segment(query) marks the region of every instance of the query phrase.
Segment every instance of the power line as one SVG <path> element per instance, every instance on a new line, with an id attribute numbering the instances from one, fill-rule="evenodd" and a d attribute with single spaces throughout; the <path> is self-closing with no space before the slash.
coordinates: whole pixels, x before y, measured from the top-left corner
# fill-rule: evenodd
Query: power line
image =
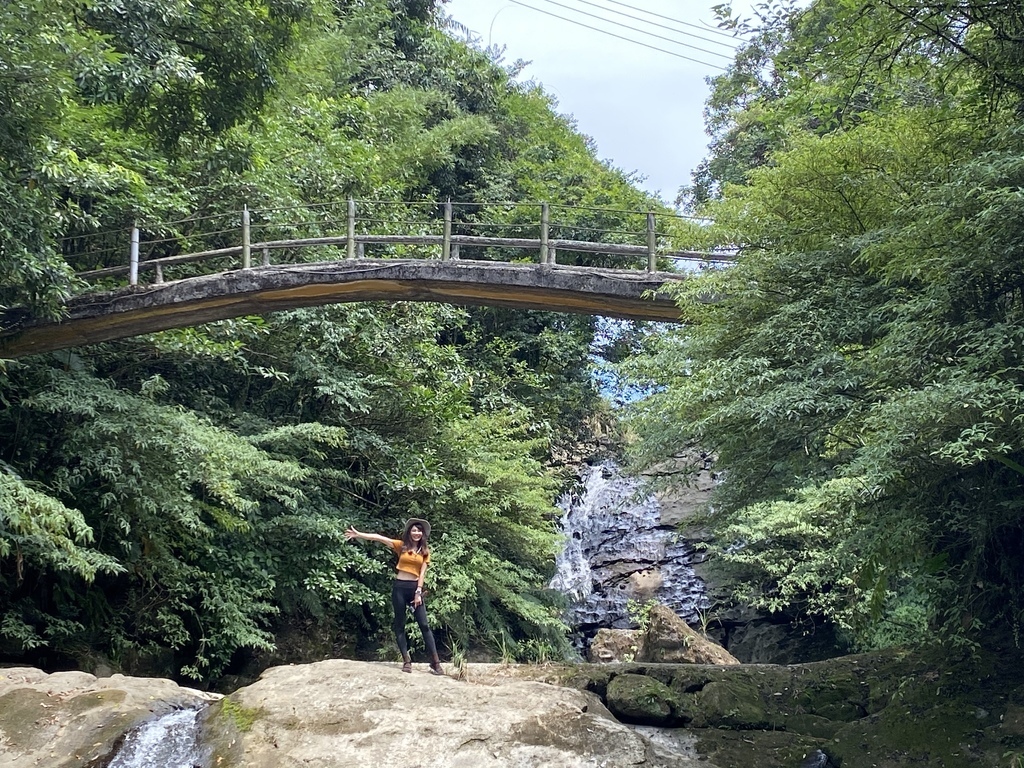
<path id="1" fill-rule="evenodd" d="M 540 0 L 556 6 L 567 9 L 575 13 L 594 18 L 607 23 L 615 24 L 621 27 L 683 47 L 699 51 L 714 56 L 720 57 L 731 61 L 733 57 L 729 55 L 699 47 L 635 27 L 626 24 L 622 24 L 610 19 L 569 6 L 555 0 Z M 592 6 L 593 3 L 586 3 Z M 611 12 L 618 13 L 616 10 Z M 515 3 L 521 5 L 523 3 Z"/>
<path id="2" fill-rule="evenodd" d="M 696 59 L 638 41 L 568 18 L 559 15 L 527 4 L 518 0 L 509 0 L 512 3 L 561 20 L 628 42 L 698 64 L 721 71 L 726 71 L 725 67 Z"/>
<path id="3" fill-rule="evenodd" d="M 729 35 L 730 42 L 726 42 L 707 38 L 693 33 L 678 29 L 674 27 L 652 21 L 621 11 L 606 7 L 597 3 L 586 0 L 576 0 L 578 3 L 603 10 L 655 27 L 667 30 L 675 33 L 681 35 L 694 38 L 713 45 L 718 45 L 734 49 L 738 46 L 739 41 Z M 699 26 L 672 19 L 621 3 L 614 3 L 640 12 L 652 14 L 658 17 L 670 20 L 677 24 L 703 29 Z M 685 45 L 685 43 L 674 41 L 678 44 Z M 612 20 L 607 19 L 602 19 L 614 23 Z M 577 11 L 581 13 L 586 13 L 583 11 Z M 706 31 L 716 31 L 714 30 L 703 30 Z M 653 34 L 645 32 L 644 34 Z"/>
<path id="4" fill-rule="evenodd" d="M 703 31 L 743 42 L 741 39 L 730 33 L 721 31 L 711 27 L 703 26 L 686 22 L 667 16 L 650 11 L 615 0 L 605 0 L 605 2 L 620 6 L 652 16 L 673 22 L 680 25 L 694 28 Z"/>

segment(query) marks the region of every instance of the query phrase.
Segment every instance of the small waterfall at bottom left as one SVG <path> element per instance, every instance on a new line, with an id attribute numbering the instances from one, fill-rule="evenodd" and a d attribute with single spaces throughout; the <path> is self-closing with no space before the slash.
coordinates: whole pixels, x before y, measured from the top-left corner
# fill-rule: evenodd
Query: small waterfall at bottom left
<path id="1" fill-rule="evenodd" d="M 201 710 L 193 708 L 175 710 L 142 724 L 128 733 L 121 748 L 107 768 L 204 768 L 208 763 L 208 758 L 200 743 L 200 720 Z"/>

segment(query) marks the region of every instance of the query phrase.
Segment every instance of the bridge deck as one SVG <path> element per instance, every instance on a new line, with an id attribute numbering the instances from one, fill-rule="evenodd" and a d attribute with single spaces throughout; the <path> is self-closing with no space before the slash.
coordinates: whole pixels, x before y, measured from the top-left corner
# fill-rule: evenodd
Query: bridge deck
<path id="1" fill-rule="evenodd" d="M 171 282 L 127 287 L 109 292 L 84 295 L 69 301 L 67 318 L 58 323 L 0 317 L 0 358 L 12 358 L 247 315 L 256 315 L 307 306 L 364 301 L 424 301 L 466 305 L 485 305 L 599 315 L 630 319 L 679 322 L 678 305 L 662 290 L 666 283 L 683 279 L 684 274 L 498 262 L 375 259 L 361 259 L 236 270 Z"/>

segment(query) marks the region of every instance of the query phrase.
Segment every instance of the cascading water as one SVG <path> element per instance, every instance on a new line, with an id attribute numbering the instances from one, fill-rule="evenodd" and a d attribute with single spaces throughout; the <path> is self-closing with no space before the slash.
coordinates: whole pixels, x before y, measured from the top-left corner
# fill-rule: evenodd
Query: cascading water
<path id="1" fill-rule="evenodd" d="M 144 723 L 128 733 L 120 750 L 109 764 L 107 768 L 204 768 L 209 761 L 200 743 L 200 710 L 190 708 L 177 710 Z"/>
<path id="2" fill-rule="evenodd" d="M 707 607 L 707 598 L 703 583 L 693 570 L 694 551 L 688 543 L 677 538 L 673 528 L 662 526 L 659 502 L 653 494 L 644 492 L 641 480 L 623 475 L 615 462 L 609 460 L 583 470 L 579 487 L 562 498 L 558 505 L 564 513 L 559 525 L 567 543 L 556 559 L 556 573 L 549 586 L 568 596 L 570 602 L 568 622 L 583 638 L 589 638 L 601 627 L 626 628 L 631 626 L 627 604 L 630 599 L 639 600 L 652 599 L 670 608 L 682 618 L 691 623 L 698 619 L 698 611 Z"/>

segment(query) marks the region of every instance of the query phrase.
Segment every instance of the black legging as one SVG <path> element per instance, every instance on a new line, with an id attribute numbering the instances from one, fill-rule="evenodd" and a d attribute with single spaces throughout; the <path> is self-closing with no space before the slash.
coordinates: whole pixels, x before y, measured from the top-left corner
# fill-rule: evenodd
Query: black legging
<path id="1" fill-rule="evenodd" d="M 394 611 L 394 620 L 393 627 L 400 652 L 404 660 L 408 657 L 408 641 L 405 628 L 406 609 L 414 603 L 417 581 L 396 579 L 393 584 L 392 593 L 392 604 Z M 423 636 L 427 651 L 432 661 L 438 658 L 434 637 L 429 626 L 424 602 L 421 598 L 420 604 L 414 608 L 414 616 Z"/>

